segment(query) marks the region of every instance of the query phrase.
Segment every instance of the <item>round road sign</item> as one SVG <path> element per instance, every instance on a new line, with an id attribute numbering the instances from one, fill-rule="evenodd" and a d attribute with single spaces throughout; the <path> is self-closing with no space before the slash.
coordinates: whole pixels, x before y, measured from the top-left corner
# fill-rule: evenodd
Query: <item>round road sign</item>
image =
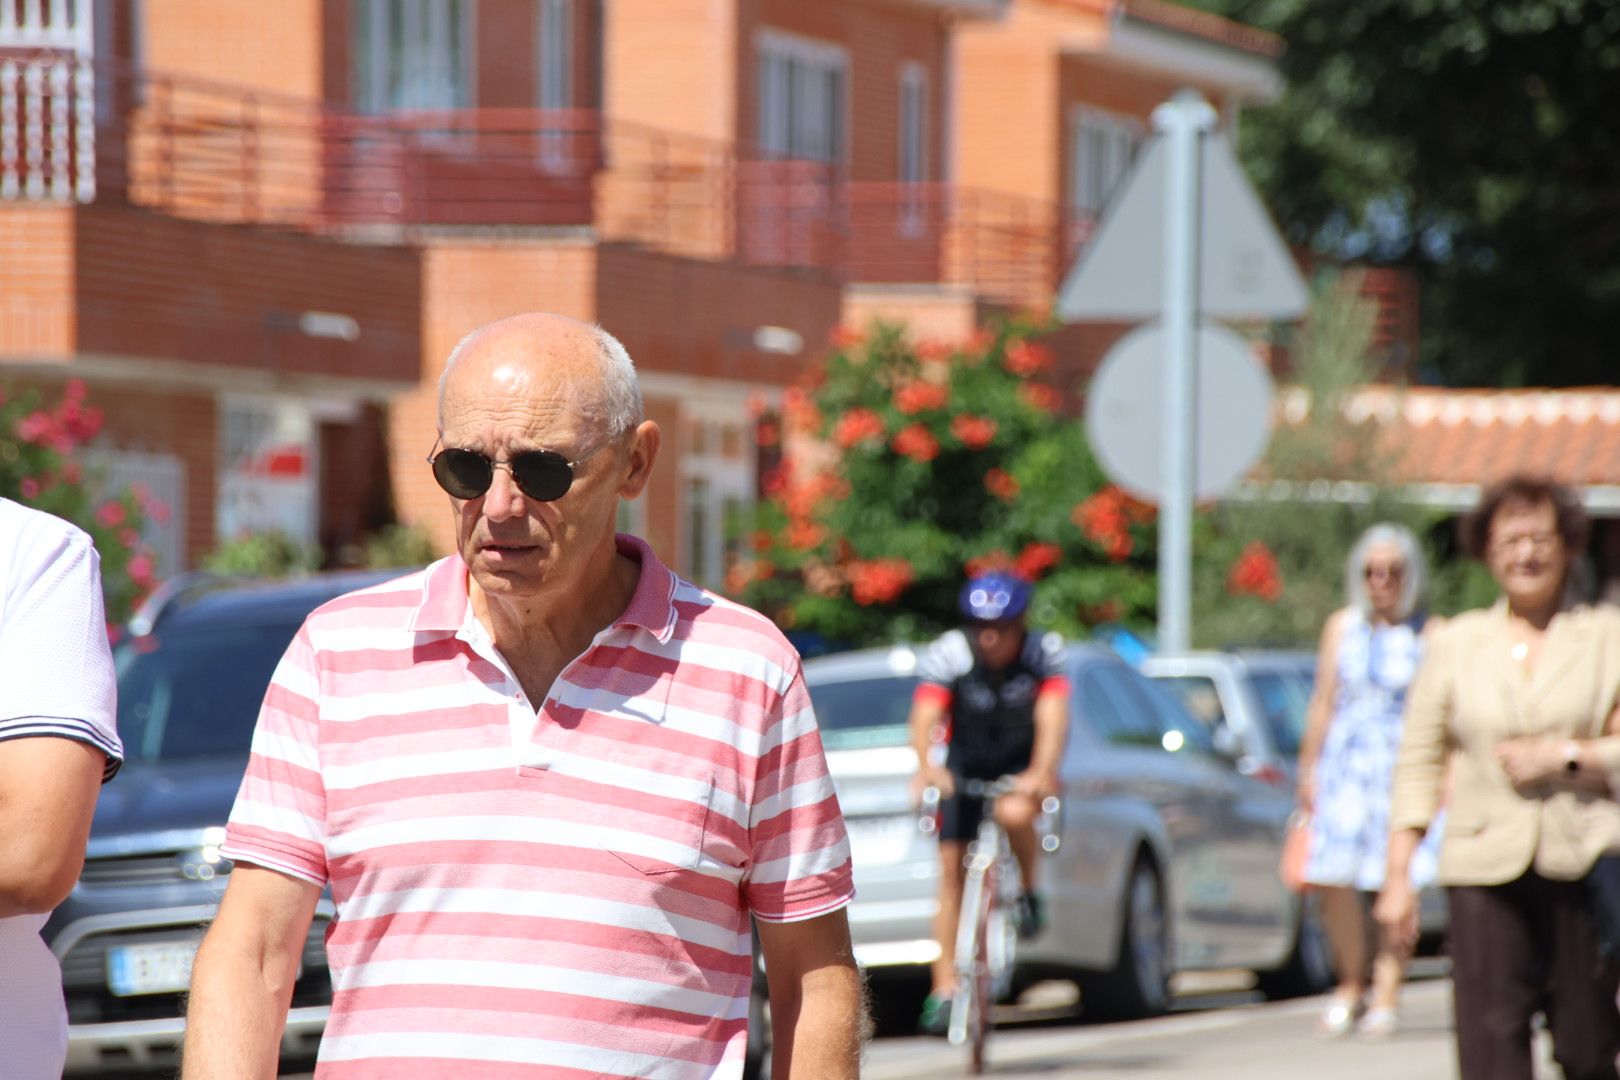
<path id="1" fill-rule="evenodd" d="M 1139 498 L 1158 503 L 1163 496 L 1164 355 L 1167 337 L 1156 322 L 1132 331 L 1110 350 L 1089 385 L 1085 415 L 1089 440 L 1104 470 L 1120 486 Z M 1273 392 L 1271 380 L 1244 339 L 1221 326 L 1206 322 L 1199 327 L 1196 399 L 1196 459 L 1194 494 L 1199 501 L 1220 495 L 1255 466 L 1269 441 Z"/>

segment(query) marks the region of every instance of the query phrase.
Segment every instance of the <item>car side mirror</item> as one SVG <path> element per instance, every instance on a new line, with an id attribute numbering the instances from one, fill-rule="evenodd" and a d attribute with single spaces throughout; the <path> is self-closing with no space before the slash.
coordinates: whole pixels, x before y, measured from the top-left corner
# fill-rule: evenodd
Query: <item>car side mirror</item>
<path id="1" fill-rule="evenodd" d="M 1212 741 L 1215 751 L 1222 757 L 1235 763 L 1244 756 L 1245 751 L 1239 736 L 1224 722 L 1219 722 L 1212 728 Z"/>

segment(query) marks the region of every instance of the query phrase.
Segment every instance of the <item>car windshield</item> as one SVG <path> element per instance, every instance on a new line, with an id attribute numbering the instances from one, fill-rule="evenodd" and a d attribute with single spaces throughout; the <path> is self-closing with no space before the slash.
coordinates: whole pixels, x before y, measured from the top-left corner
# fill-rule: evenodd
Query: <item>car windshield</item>
<path id="1" fill-rule="evenodd" d="M 809 688 L 826 750 L 845 750 L 906 745 L 908 741 L 908 719 L 913 691 L 917 681 L 914 677 L 885 676 L 871 678 L 822 682 Z"/>
<path id="2" fill-rule="evenodd" d="M 1303 676 L 1277 671 L 1259 671 L 1250 673 L 1250 680 L 1258 698 L 1268 727 L 1279 751 L 1289 757 L 1297 757 L 1306 722 L 1306 716 L 1311 686 Z"/>
<path id="3" fill-rule="evenodd" d="M 298 623 L 264 625 L 220 625 L 164 631 L 126 641 L 115 650 L 118 700 L 117 725 L 129 760 L 151 762 L 247 755 L 257 714 L 275 666 L 298 630 Z"/>

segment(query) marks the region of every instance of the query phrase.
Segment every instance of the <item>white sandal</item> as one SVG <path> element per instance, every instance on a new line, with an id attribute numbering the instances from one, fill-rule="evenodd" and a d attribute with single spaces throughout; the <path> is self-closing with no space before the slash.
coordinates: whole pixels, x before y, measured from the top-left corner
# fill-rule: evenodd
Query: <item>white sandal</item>
<path id="1" fill-rule="evenodd" d="M 1371 1008 L 1363 1015 L 1357 1027 L 1358 1037 L 1370 1039 L 1386 1039 L 1396 1034 L 1400 1027 L 1398 1014 L 1395 1009 L 1385 1008 Z"/>
<path id="2" fill-rule="evenodd" d="M 1317 1033 L 1323 1037 L 1336 1038 L 1348 1035 L 1355 1027 L 1360 1005 L 1358 1001 L 1334 995 L 1317 1021 Z"/>

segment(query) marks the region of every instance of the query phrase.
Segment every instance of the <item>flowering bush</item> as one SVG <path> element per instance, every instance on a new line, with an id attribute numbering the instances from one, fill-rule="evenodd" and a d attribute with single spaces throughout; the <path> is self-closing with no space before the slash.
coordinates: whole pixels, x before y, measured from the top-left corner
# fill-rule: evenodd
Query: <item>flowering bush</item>
<path id="1" fill-rule="evenodd" d="M 742 530 L 748 552 L 728 573 L 728 589 L 788 627 L 855 644 L 922 638 L 959 623 L 955 597 L 966 577 L 990 568 L 1009 569 L 1037 583 L 1032 621 L 1072 635 L 1105 620 L 1144 625 L 1155 605 L 1152 517 L 1105 483 L 1076 422 L 1060 414 L 1062 394 L 1041 379 L 1055 368 L 1051 350 L 1031 340 L 1037 326 L 1010 322 L 958 348 L 936 342 L 908 343 L 898 327 L 877 325 L 868 333 L 840 330 L 831 354 L 783 397 L 781 464 L 762 480 L 766 499 Z"/>
<path id="2" fill-rule="evenodd" d="M 155 558 L 141 533 L 147 521 L 164 521 L 170 511 L 138 485 L 119 492 L 108 491 L 101 477 L 83 461 L 83 448 L 100 432 L 103 421 L 101 409 L 88 404 L 86 384 L 76 379 L 68 381 L 60 399 L 48 407 L 39 391 L 0 388 L 0 495 L 69 520 L 89 533 L 99 551 L 107 617 L 111 625 L 125 621 L 156 584 Z"/>

